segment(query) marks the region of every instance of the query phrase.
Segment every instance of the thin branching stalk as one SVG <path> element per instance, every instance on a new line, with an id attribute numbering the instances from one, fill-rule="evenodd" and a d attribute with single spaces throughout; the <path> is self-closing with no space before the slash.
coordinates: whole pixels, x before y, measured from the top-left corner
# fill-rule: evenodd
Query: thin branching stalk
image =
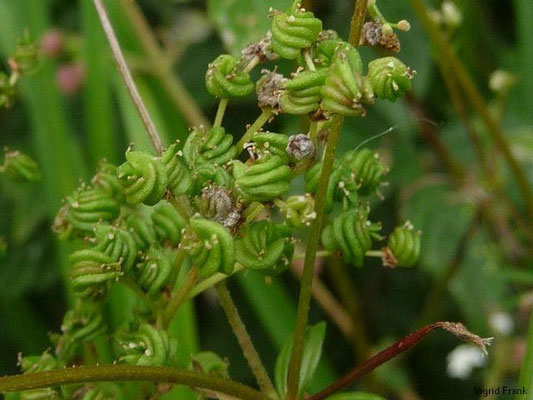
<path id="1" fill-rule="evenodd" d="M 253 135 L 261 129 L 270 119 L 274 114 L 270 109 L 264 109 L 255 122 L 251 125 L 249 127 L 245 133 L 236 145 L 237 149 L 242 150 L 245 144 L 250 141 Z"/>
<path id="2" fill-rule="evenodd" d="M 520 189 L 523 198 L 526 211 L 530 219 L 533 219 L 533 191 L 529 183 L 526 173 L 513 153 L 508 142 L 506 140 L 501 127 L 494 119 L 487 105 L 485 100 L 473 81 L 470 75 L 461 61 L 456 55 L 448 42 L 443 36 L 435 22 L 429 16 L 428 9 L 422 0 L 409 0 L 412 7 L 418 16 L 426 30 L 431 40 L 438 49 L 438 55 L 448 66 L 475 110 L 480 116 L 497 148 L 501 152 L 509 167 Z"/>
<path id="3" fill-rule="evenodd" d="M 351 339 L 353 332 L 353 320 L 342 304 L 336 299 L 326 285 L 321 281 L 319 277 L 315 277 L 312 289 L 312 295 L 317 303 L 337 326 L 340 331 L 347 339 Z M 300 280 L 303 271 L 293 263 L 290 267 L 291 272 Z"/>
<path id="4" fill-rule="evenodd" d="M 340 115 L 333 117 L 331 129 L 327 141 L 324 159 L 315 201 L 316 218 L 310 228 L 301 282 L 294 340 L 288 372 L 288 400 L 296 400 L 298 396 L 300 374 L 303 352 L 305 333 L 307 326 L 309 314 L 315 263 L 324 216 L 325 197 L 335 158 L 335 154 L 342 126 L 343 119 Z M 350 43 L 358 48 L 367 10 L 368 0 L 356 0 L 350 31 Z"/>
<path id="5" fill-rule="evenodd" d="M 216 127 L 220 127 L 228 104 L 228 99 L 221 99 L 218 107 L 215 119 L 213 126 Z"/>
<path id="6" fill-rule="evenodd" d="M 263 393 L 270 394 L 275 393 L 275 389 L 261 360 L 253 344 L 245 326 L 232 299 L 225 282 L 221 282 L 215 286 L 220 302 L 235 335 L 246 359 Z"/>
<path id="7" fill-rule="evenodd" d="M 323 165 L 316 196 L 315 203 L 315 208 L 317 215 L 310 228 L 301 282 L 301 287 L 297 312 L 296 327 L 294 337 L 294 341 L 289 368 L 288 383 L 288 400 L 297 400 L 304 341 L 310 307 L 314 269 L 324 214 L 325 196 L 327 187 L 334 163 L 336 149 L 342 126 L 343 118 L 335 115 L 328 138 Z"/>
<path id="8" fill-rule="evenodd" d="M 162 321 L 162 328 L 167 328 L 170 323 L 182 304 L 187 300 L 187 296 L 195 285 L 198 280 L 198 270 L 196 267 L 192 267 L 187 273 L 185 278 L 176 292 L 172 294 L 172 296 L 163 314 Z"/>
<path id="9" fill-rule="evenodd" d="M 139 42 L 153 66 L 153 71 L 161 82 L 167 94 L 181 114 L 190 126 L 202 126 L 209 127 L 210 123 L 196 103 L 181 80 L 172 70 L 172 65 L 159 45 L 153 32 L 135 1 L 129 0 L 118 0 L 119 4 L 124 11 L 137 35 Z"/>
<path id="10" fill-rule="evenodd" d="M 197 387 L 229 395 L 244 400 L 270 400 L 267 396 L 247 386 L 233 381 L 191 371 L 177 369 L 169 367 L 150 367 L 123 365 L 102 365 L 100 366 L 87 366 L 68 368 L 0 378 L 0 393 L 12 392 L 78 383 L 112 381 L 112 382 L 131 381 L 161 382 L 186 385 L 193 388 Z"/>
<path id="11" fill-rule="evenodd" d="M 126 62 L 115 33 L 110 21 L 106 10 L 101 0 L 94 0 L 95 5 L 105 33 L 108 40 L 119 71 L 124 81 L 128 91 L 137 109 L 148 134 L 157 152 L 161 153 L 164 149 L 161 138 L 149 113 L 139 93 Z"/>
<path id="12" fill-rule="evenodd" d="M 336 381 L 325 389 L 307 398 L 306 400 L 323 400 L 335 393 L 352 384 L 359 379 L 391 359 L 403 353 L 417 344 L 430 333 L 436 330 L 445 330 L 453 334 L 459 339 L 473 344 L 479 347 L 481 351 L 486 352 L 486 346 L 491 343 L 492 338 L 487 339 L 483 339 L 467 330 L 461 323 L 445 322 L 438 322 L 425 326 L 405 337 L 369 359 Z"/>

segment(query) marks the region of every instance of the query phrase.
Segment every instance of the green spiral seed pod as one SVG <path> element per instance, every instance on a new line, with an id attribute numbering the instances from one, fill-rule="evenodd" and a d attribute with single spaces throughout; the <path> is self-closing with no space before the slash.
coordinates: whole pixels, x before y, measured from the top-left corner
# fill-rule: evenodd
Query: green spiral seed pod
<path id="1" fill-rule="evenodd" d="M 223 127 L 216 127 L 205 130 L 205 128 L 195 128 L 189 135 L 184 145 L 183 152 L 185 161 L 190 168 L 197 165 L 208 163 L 217 165 L 221 165 L 225 164 L 233 159 L 237 156 L 237 150 L 233 143 L 233 136 L 227 133 Z"/>
<path id="2" fill-rule="evenodd" d="M 6 149 L 4 156 L 4 164 L 0 168 L 0 172 L 2 172 L 12 179 L 20 181 L 37 182 L 41 180 L 41 174 L 35 161 L 29 156 L 18 151 L 7 151 Z"/>
<path id="3" fill-rule="evenodd" d="M 100 189 L 111 196 L 118 199 L 122 199 L 122 187 L 117 179 L 118 167 L 104 160 L 99 163 L 98 169 L 94 177 L 90 180 L 94 187 Z"/>
<path id="4" fill-rule="evenodd" d="M 138 250 L 144 250 L 157 241 L 156 233 L 153 226 L 146 216 L 136 214 L 131 214 L 126 218 L 125 225 L 128 230 L 133 237 L 137 246 Z"/>
<path id="5" fill-rule="evenodd" d="M 320 19 L 315 18 L 313 13 L 304 11 L 300 6 L 300 2 L 296 0 L 290 9 L 285 13 L 280 13 L 274 16 L 272 24 L 272 47 L 273 51 L 283 58 L 292 60 L 297 58 L 303 49 L 310 48 L 317 39 L 319 34 L 322 30 L 322 23 Z"/>
<path id="6" fill-rule="evenodd" d="M 412 267 L 419 260 L 421 240 L 420 241 L 421 232 L 415 230 L 413 226 L 410 222 L 407 222 L 403 225 L 395 228 L 393 232 L 388 238 L 387 248 L 385 249 L 386 255 L 384 259 L 384 265 L 393 267 L 395 266 L 408 267 Z"/>
<path id="7" fill-rule="evenodd" d="M 321 104 L 323 109 L 330 112 L 348 116 L 361 116 L 365 114 L 365 110 L 362 105 L 362 102 L 372 103 L 373 99 L 372 89 L 367 81 L 362 75 L 362 62 L 357 50 L 348 44 L 343 44 L 337 49 L 331 65 L 325 82 L 321 89 L 321 94 L 323 99 Z"/>
<path id="8" fill-rule="evenodd" d="M 69 260 L 73 267 L 71 275 L 72 281 L 72 286 L 75 294 L 82 298 L 89 298 L 95 300 L 103 299 L 108 292 L 112 283 L 116 281 L 121 276 L 122 272 L 119 264 L 110 256 L 99 250 L 94 249 L 78 250 L 69 256 Z"/>
<path id="9" fill-rule="evenodd" d="M 291 196 L 284 202 L 280 206 L 280 210 L 284 217 L 285 223 L 292 227 L 299 228 L 303 228 L 309 226 L 316 217 L 316 213 L 314 207 L 315 202 L 312 196 L 308 192 L 304 195 L 297 195 Z"/>
<path id="10" fill-rule="evenodd" d="M 129 230 L 121 227 L 112 226 L 108 224 L 99 224 L 95 226 L 94 231 L 97 243 L 94 249 L 102 252 L 109 256 L 116 263 L 120 263 L 126 273 L 129 272 L 134 263 L 137 256 L 138 247 L 134 237 Z"/>
<path id="11" fill-rule="evenodd" d="M 292 257 L 294 251 L 294 247 L 290 240 L 290 229 L 285 225 L 273 223 L 269 221 L 259 221 L 247 226 L 244 233 L 244 237 L 235 242 L 236 257 L 237 261 L 247 268 L 260 271 L 268 275 L 277 275 L 287 269 Z"/>
<path id="12" fill-rule="evenodd" d="M 355 204 L 357 201 L 357 192 L 358 186 L 351 171 L 346 164 L 335 161 L 328 184 L 325 197 L 325 211 L 329 213 L 332 209 L 335 202 L 345 201 L 349 204 Z M 306 191 L 313 194 L 317 193 L 320 177 L 322 170 L 322 162 L 316 164 L 307 172 L 305 177 L 306 183 Z"/>
<path id="13" fill-rule="evenodd" d="M 316 111 L 319 107 L 322 97 L 321 92 L 321 88 L 325 82 L 328 73 L 328 69 L 321 69 L 316 71 L 304 71 L 297 74 L 292 79 L 288 80 L 283 83 L 284 92 L 280 99 L 282 111 L 285 113 L 300 115 L 301 114 L 307 114 Z"/>
<path id="14" fill-rule="evenodd" d="M 193 168 L 192 175 L 194 184 L 191 190 L 191 195 L 200 195 L 203 189 L 212 184 L 220 187 L 229 188 L 233 187 L 233 178 L 227 170 L 219 165 L 211 164 L 201 164 Z"/>
<path id="15" fill-rule="evenodd" d="M 289 139 L 286 135 L 282 134 L 267 132 L 260 132 L 253 135 L 254 146 L 254 150 L 260 155 L 265 155 L 269 154 L 276 155 L 284 159 L 288 159 L 288 155 L 286 150 L 289 142 Z"/>
<path id="16" fill-rule="evenodd" d="M 262 202 L 267 202 L 288 192 L 292 175 L 287 159 L 277 155 L 265 155 L 260 158 L 251 162 L 244 164 L 237 160 L 233 165 L 233 173 L 235 180 L 235 186 L 243 200 L 247 202 L 257 201 Z"/>
<path id="17" fill-rule="evenodd" d="M 70 310 L 65 315 L 61 327 L 62 335 L 55 337 L 56 347 L 56 356 L 63 362 L 68 364 L 80 355 L 83 343 L 94 340 L 96 338 L 107 334 L 107 327 L 102 312 L 91 304 L 80 306 Z"/>
<path id="18" fill-rule="evenodd" d="M 61 368 L 63 365 L 52 355 L 48 352 L 46 352 L 38 356 L 31 356 L 23 357 L 19 356 L 18 362 L 24 374 L 29 374 L 44 371 L 48 371 Z M 49 388 L 44 388 L 40 389 L 37 389 L 21 392 L 18 398 L 21 400 L 58 400 L 61 398 L 59 394 L 55 389 Z"/>
<path id="19" fill-rule="evenodd" d="M 161 160 L 164 166 L 168 181 L 168 187 L 174 196 L 179 196 L 189 192 L 193 184 L 190 172 L 180 160 L 182 153 L 178 148 L 178 143 L 174 143 L 165 150 L 161 157 Z"/>
<path id="20" fill-rule="evenodd" d="M 58 215 L 58 219 L 66 218 L 73 228 L 82 231 L 92 231 L 95 225 L 100 222 L 105 221 L 109 222 L 117 218 L 120 213 L 120 206 L 118 202 L 107 193 L 102 190 L 82 185 L 73 195 L 67 198 L 64 206 Z"/>
<path id="21" fill-rule="evenodd" d="M 395 102 L 398 98 L 402 97 L 406 91 L 410 91 L 412 87 L 411 79 L 414 77 L 413 73 L 408 67 L 395 57 L 386 57 L 377 59 L 369 63 L 368 79 L 377 97 Z"/>
<path id="22" fill-rule="evenodd" d="M 230 379 L 229 370 L 229 364 L 227 360 L 223 359 L 215 353 L 207 351 L 202 352 L 198 353 L 192 355 L 190 363 L 188 369 L 197 372 L 207 374 L 221 378 L 226 379 Z"/>
<path id="23" fill-rule="evenodd" d="M 379 224 L 373 224 L 367 219 L 368 211 L 357 209 L 352 209 L 342 213 L 335 218 L 332 223 L 323 230 L 322 237 L 322 241 L 325 248 L 329 251 L 334 252 L 339 251 L 346 262 L 361 268 L 366 252 L 372 247 L 372 239 L 379 239 L 378 231 L 380 230 Z"/>
<path id="24" fill-rule="evenodd" d="M 188 232 L 187 236 L 184 240 L 183 247 L 192 258 L 192 264 L 199 269 L 199 276 L 202 280 L 218 272 L 221 272 L 228 275 L 233 272 L 235 260 L 235 252 L 233 238 L 227 228 L 216 222 L 201 218 L 194 218 L 190 220 L 191 232 Z"/>
<path id="25" fill-rule="evenodd" d="M 254 85 L 251 80 L 249 73 L 238 69 L 238 60 L 230 55 L 224 54 L 216 58 L 209 66 L 206 75 L 206 85 L 207 89 L 211 95 L 221 98 L 237 98 L 249 95 L 254 89 Z"/>
<path id="26" fill-rule="evenodd" d="M 349 169 L 353 172 L 355 180 L 358 186 L 357 190 L 359 194 L 365 196 L 370 194 L 376 192 L 384 176 L 387 172 L 387 168 L 380 160 L 378 154 L 369 149 L 365 148 L 360 150 L 349 151 L 343 156 L 342 160 L 349 165 Z"/>
<path id="27" fill-rule="evenodd" d="M 186 224 L 186 222 L 180 214 L 175 208 L 175 207 L 166 201 L 161 201 L 157 206 L 151 216 L 154 227 L 157 237 L 160 241 L 167 241 L 170 245 L 175 245 L 179 243 L 181 239 L 181 233 Z"/>
<path id="28" fill-rule="evenodd" d="M 137 283 L 146 291 L 150 297 L 158 295 L 163 287 L 168 283 L 172 270 L 172 263 L 169 254 L 159 246 L 155 245 L 150 247 L 145 257 L 143 257 L 142 262 L 137 265 L 135 270 Z"/>
<path id="29" fill-rule="evenodd" d="M 154 205 L 164 196 L 167 189 L 167 178 L 164 166 L 160 159 L 142 151 L 132 151 L 128 150 L 126 153 L 126 162 L 119 166 L 118 171 L 118 179 L 123 188 L 123 192 L 128 203 L 133 204 L 138 204 L 143 203 L 149 205 Z"/>
<path id="30" fill-rule="evenodd" d="M 164 330 L 160 330 L 148 324 L 142 324 L 136 333 L 128 333 L 121 335 L 115 345 L 117 352 L 120 356 L 119 361 L 132 365 L 145 366 L 164 366 L 169 365 L 175 354 L 175 344 L 169 339 L 167 334 Z"/>
<path id="31" fill-rule="evenodd" d="M 312 58 L 317 69 L 327 69 L 330 65 L 339 47 L 345 46 L 348 43 L 339 38 L 336 32 L 332 30 L 325 30 L 320 33 L 317 41 L 312 50 Z M 305 66 L 305 60 L 301 60 L 300 65 Z"/>
<path id="32" fill-rule="evenodd" d="M 123 396 L 122 390 L 119 385 L 113 383 L 107 382 L 99 382 L 98 384 L 92 385 L 88 391 L 86 391 L 81 400 L 120 400 L 124 399 L 124 394 Z"/>

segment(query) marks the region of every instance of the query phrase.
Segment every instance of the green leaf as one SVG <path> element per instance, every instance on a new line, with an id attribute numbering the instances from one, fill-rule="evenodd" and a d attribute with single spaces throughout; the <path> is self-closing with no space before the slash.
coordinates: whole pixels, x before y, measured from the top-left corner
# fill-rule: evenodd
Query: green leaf
<path id="1" fill-rule="evenodd" d="M 343 393 L 328 397 L 327 400 L 386 400 L 382 397 L 374 394 L 362 392 L 355 392 L 351 393 Z"/>
<path id="2" fill-rule="evenodd" d="M 300 383 L 299 392 L 302 392 L 313 377 L 317 368 L 321 356 L 326 330 L 326 323 L 322 322 L 312 326 L 308 327 L 306 331 L 302 362 L 302 367 L 300 373 Z M 275 382 L 276 388 L 281 398 L 285 397 L 287 389 L 287 378 L 294 338 L 290 337 L 283 347 L 276 362 L 275 369 Z"/>
<path id="3" fill-rule="evenodd" d="M 250 0 L 246 1 L 234 0 L 208 0 L 208 16 L 219 32 L 221 38 L 225 46 L 232 55 L 239 56 L 241 51 L 245 46 L 262 38 L 270 28 L 271 24 L 271 20 L 267 17 L 269 12 L 270 7 L 283 11 L 289 7 L 293 0 L 273 0 L 269 1 L 261 0 Z"/>

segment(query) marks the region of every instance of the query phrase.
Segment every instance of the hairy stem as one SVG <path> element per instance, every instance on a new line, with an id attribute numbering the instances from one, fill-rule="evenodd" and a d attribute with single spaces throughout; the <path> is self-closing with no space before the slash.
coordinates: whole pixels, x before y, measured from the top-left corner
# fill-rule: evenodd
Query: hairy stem
<path id="1" fill-rule="evenodd" d="M 336 149 L 342 126 L 343 118 L 340 116 L 334 116 L 326 147 L 322 170 L 317 190 L 315 202 L 315 210 L 317 215 L 311 226 L 308 239 L 301 282 L 293 349 L 292 350 L 288 378 L 288 399 L 293 400 L 297 399 L 305 333 L 308 321 L 308 316 L 310 308 L 310 303 L 316 256 L 319 244 L 320 233 L 322 229 L 325 201 L 325 195 L 327 191 L 327 187 L 333 167 Z"/>
<path id="2" fill-rule="evenodd" d="M 115 33 L 110 21 L 106 10 L 101 0 L 93 0 L 101 22 L 102 26 L 110 45 L 114 57 L 119 71 L 123 79 L 129 93 L 138 111 L 147 132 L 157 152 L 161 153 L 164 149 L 162 141 L 143 101 L 138 91 L 119 44 Z"/>
<path id="3" fill-rule="evenodd" d="M 250 141 L 253 135 L 261 129 L 268 121 L 274 114 L 270 109 L 264 109 L 256 120 L 247 130 L 243 136 L 239 141 L 236 146 L 238 150 L 242 150 L 245 144 Z"/>
<path id="4" fill-rule="evenodd" d="M 247 386 L 230 380 L 217 378 L 213 376 L 185 370 L 181 370 L 169 367 L 148 367 L 124 365 L 103 365 L 99 366 L 87 366 L 70 368 L 4 377 L 0 377 L 0 393 L 19 391 L 72 384 L 76 383 L 110 381 L 139 381 L 162 382 L 186 385 L 190 387 L 198 387 L 229 395 L 244 400 L 269 400 L 267 396 Z"/>
<path id="5" fill-rule="evenodd" d="M 523 168 L 512 152 L 501 128 L 492 116 L 488 107 L 482 95 L 463 64 L 453 51 L 450 45 L 440 32 L 438 27 L 428 14 L 428 10 L 423 0 L 409 0 L 410 4 L 417 14 L 422 23 L 435 46 L 439 49 L 438 53 L 443 61 L 447 63 L 450 69 L 470 101 L 473 107 L 480 116 L 497 148 L 501 152 L 516 180 L 523 198 L 526 211 L 530 219 L 533 219 L 533 192 Z"/>
<path id="6" fill-rule="evenodd" d="M 154 34 L 135 1 L 131 0 L 118 0 L 118 2 L 128 18 L 137 34 L 137 37 L 143 49 L 152 63 L 154 68 L 154 72 L 161 82 L 169 97 L 189 125 L 194 126 L 198 126 L 202 125 L 209 127 L 210 123 L 196 103 L 179 77 L 174 74 L 172 70 L 172 65 L 159 45 Z"/>
<path id="7" fill-rule="evenodd" d="M 349 38 L 349 42 L 357 48 L 359 47 L 361 39 L 362 30 L 365 20 L 368 7 L 368 0 L 355 0 L 355 6 L 351 22 L 350 33 Z"/>
<path id="8" fill-rule="evenodd" d="M 425 326 L 405 337 L 369 359 L 329 386 L 325 389 L 307 398 L 306 400 L 323 400 L 342 389 L 350 385 L 363 376 L 367 374 L 391 359 L 401 354 L 417 344 L 426 336 L 435 330 L 442 329 L 450 332 L 460 339 L 476 345 L 484 352 L 486 352 L 486 346 L 490 343 L 491 339 L 483 339 L 467 330 L 462 324 L 449 322 L 437 322 L 430 325 Z"/>
<path id="9" fill-rule="evenodd" d="M 229 290 L 224 282 L 220 282 L 216 286 L 217 293 L 228 320 L 231 326 L 246 359 L 263 393 L 270 394 L 275 393 L 275 389 L 257 352 L 253 344 L 244 324 L 232 299 Z"/>

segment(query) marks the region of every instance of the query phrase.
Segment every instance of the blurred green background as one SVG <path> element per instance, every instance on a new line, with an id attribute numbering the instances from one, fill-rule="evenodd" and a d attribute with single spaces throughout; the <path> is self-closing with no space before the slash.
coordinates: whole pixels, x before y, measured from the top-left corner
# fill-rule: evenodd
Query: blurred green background
<path id="1" fill-rule="evenodd" d="M 355 338 L 347 338 L 315 302 L 310 321 L 329 320 L 324 359 L 314 385 L 318 389 L 362 359 L 365 351 L 375 351 L 426 321 L 459 320 L 481 336 L 497 336 L 484 368 L 477 368 L 462 379 L 450 376 L 446 359 L 458 342 L 445 334 L 434 334 L 403 358 L 382 368 L 358 387 L 378 391 L 391 399 L 475 399 L 474 386 L 518 385 L 520 365 L 524 359 L 533 291 L 532 221 L 528 219 L 514 180 L 481 121 L 474 113 L 457 114 L 438 66 L 439 49 L 433 47 L 407 1 L 383 0 L 377 2 L 389 20 L 408 19 L 413 30 L 401 34 L 402 48 L 399 58 L 418 72 L 411 97 L 395 104 L 377 103 L 364 119 L 348 119 L 344 127 L 339 153 L 355 147 L 363 141 L 392 127 L 392 132 L 369 143 L 392 167 L 383 199 L 374 205 L 376 219 L 384 221 L 386 231 L 407 218 L 423 231 L 422 256 L 417 267 L 407 270 L 384 269 L 377 260 L 355 270 L 326 259 L 321 278 L 352 314 L 357 326 Z M 44 56 L 40 71 L 21 80 L 19 102 L 12 108 L 0 111 L 0 144 L 32 155 L 39 163 L 44 178 L 37 184 L 19 184 L 0 177 L 0 233 L 8 242 L 7 256 L 0 264 L 0 375 L 17 372 L 17 353 L 34 354 L 48 348 L 48 332 L 58 330 L 68 301 L 65 280 L 67 244 L 59 243 L 50 228 L 62 198 L 90 176 L 101 158 L 122 163 L 125 147 L 133 141 L 139 149 L 151 146 L 115 67 L 91 0 L 0 0 L 0 49 L 2 70 L 8 69 L 6 60 L 26 28 L 38 43 L 53 30 L 60 30 L 65 49 L 57 56 Z M 190 0 L 141 0 L 137 1 L 153 32 L 140 31 L 134 15 L 121 9 L 126 0 L 106 1 L 112 20 L 142 95 L 167 144 L 186 137 L 189 125 L 203 117 L 182 110 L 190 106 L 187 91 L 208 119 L 213 119 L 218 102 L 206 92 L 203 80 L 207 64 L 224 51 L 237 54 L 244 45 L 260 37 L 269 27 L 268 7 L 286 8 L 288 0 Z M 461 19 L 447 22 L 446 5 L 439 1 L 426 1 L 441 17 L 441 29 L 483 93 L 512 150 L 533 182 L 533 3 L 529 0 L 454 0 Z M 293 329 L 298 291 L 297 280 L 289 273 L 271 282 L 249 272 L 230 282 L 242 314 L 263 358 L 272 370 L 276 354 Z M 184 359 L 198 348 L 215 351 L 231 360 L 231 375 L 239 381 L 254 382 L 217 301 L 208 292 L 183 312 L 181 349 Z M 304 4 L 322 18 L 325 26 L 347 37 L 353 2 L 346 0 L 311 0 Z M 227 130 L 239 137 L 260 112 L 251 97 L 230 104 L 224 121 Z M 283 117 L 276 120 L 269 130 L 297 134 L 299 119 Z M 516 77 L 516 84 L 507 91 L 498 86 L 496 70 L 504 70 Z M 481 169 L 469 134 L 477 137 L 488 166 L 488 176 Z M 114 293 L 116 305 L 121 305 L 128 293 Z M 513 329 L 502 329 L 502 318 L 511 318 Z M 373 50 L 363 49 L 363 59 L 370 60 Z M 531 376 L 522 375 L 521 383 L 531 384 Z M 121 310 L 110 310 L 110 318 Z"/>

